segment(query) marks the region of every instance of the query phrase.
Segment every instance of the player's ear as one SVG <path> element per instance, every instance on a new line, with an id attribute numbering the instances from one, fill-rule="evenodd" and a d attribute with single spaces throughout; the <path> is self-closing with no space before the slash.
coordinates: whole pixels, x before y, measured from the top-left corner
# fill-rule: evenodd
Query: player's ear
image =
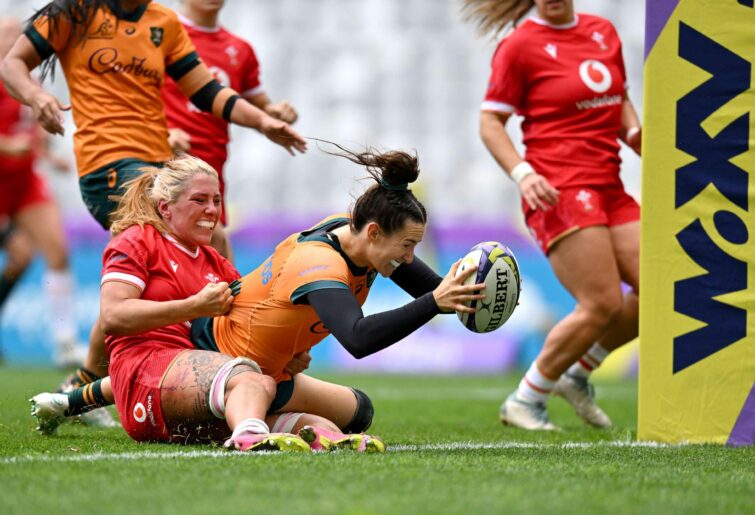
<path id="1" fill-rule="evenodd" d="M 369 222 L 366 227 L 368 239 L 371 242 L 376 242 L 379 237 L 382 231 L 378 223 L 376 222 Z"/>
<path id="2" fill-rule="evenodd" d="M 166 220 L 170 220 L 171 216 L 171 212 L 168 208 L 169 204 L 166 200 L 159 200 L 157 205 L 158 211 L 162 219 Z"/>

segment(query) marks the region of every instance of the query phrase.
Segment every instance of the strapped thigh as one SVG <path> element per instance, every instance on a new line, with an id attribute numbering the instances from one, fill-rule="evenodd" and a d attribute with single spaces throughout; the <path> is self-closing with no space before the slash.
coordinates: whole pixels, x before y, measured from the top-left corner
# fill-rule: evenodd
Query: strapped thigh
<path id="1" fill-rule="evenodd" d="M 256 373 L 261 373 L 261 370 L 257 363 L 250 359 L 245 357 L 238 357 L 227 362 L 220 367 L 212 381 L 209 393 L 209 406 L 210 410 L 214 416 L 220 419 L 225 419 L 225 394 L 226 386 L 233 368 L 239 365 L 245 365 L 251 367 Z"/>

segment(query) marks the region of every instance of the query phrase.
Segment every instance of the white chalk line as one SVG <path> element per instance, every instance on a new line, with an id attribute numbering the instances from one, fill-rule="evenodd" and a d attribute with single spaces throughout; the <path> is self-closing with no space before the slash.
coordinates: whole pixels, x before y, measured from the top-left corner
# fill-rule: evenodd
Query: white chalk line
<path id="1" fill-rule="evenodd" d="M 183 451 L 178 450 L 112 453 L 88 453 L 65 455 L 53 455 L 47 454 L 0 457 L 0 464 L 6 465 L 30 463 L 57 463 L 113 461 L 163 460 L 168 459 L 196 459 L 201 458 L 244 459 L 259 456 L 280 454 L 272 452 L 262 452 L 244 453 L 215 449 Z M 613 448 L 681 448 L 685 444 L 668 444 L 651 442 L 599 441 L 597 442 L 574 442 L 552 443 L 520 442 L 498 442 L 494 443 L 474 442 L 456 442 L 437 444 L 399 445 L 389 446 L 388 453 L 406 452 L 434 452 L 520 449 L 545 450 L 552 449 L 591 449 L 604 447 Z"/>

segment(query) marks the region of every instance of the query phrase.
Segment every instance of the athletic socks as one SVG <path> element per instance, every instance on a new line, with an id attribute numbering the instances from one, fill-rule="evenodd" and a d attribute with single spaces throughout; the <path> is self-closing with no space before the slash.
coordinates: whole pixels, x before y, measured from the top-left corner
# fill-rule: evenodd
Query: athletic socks
<path id="1" fill-rule="evenodd" d="M 548 399 L 551 392 L 555 384 L 555 380 L 547 379 L 539 370 L 534 361 L 520 383 L 517 390 L 516 395 L 519 400 L 530 403 L 545 403 Z"/>
<path id="2" fill-rule="evenodd" d="M 596 342 L 584 355 L 567 370 L 567 374 L 580 377 L 587 378 L 593 371 L 595 369 L 599 367 L 609 354 L 609 351 Z"/>
<path id="3" fill-rule="evenodd" d="M 75 389 L 67 393 L 69 406 L 64 415 L 69 416 L 81 415 L 94 409 L 110 405 L 111 403 L 106 400 L 102 393 L 101 383 L 103 379 L 99 379 L 81 387 Z"/>
<path id="4" fill-rule="evenodd" d="M 67 392 L 72 389 L 75 389 L 99 380 L 102 378 L 82 366 L 78 368 L 75 372 L 66 377 L 66 378 L 57 390 L 57 393 Z"/>
<path id="5" fill-rule="evenodd" d="M 262 420 L 257 418 L 247 418 L 240 422 L 233 431 L 230 439 L 233 440 L 238 436 L 244 433 L 261 434 L 269 434 L 270 432 L 269 426 Z"/>

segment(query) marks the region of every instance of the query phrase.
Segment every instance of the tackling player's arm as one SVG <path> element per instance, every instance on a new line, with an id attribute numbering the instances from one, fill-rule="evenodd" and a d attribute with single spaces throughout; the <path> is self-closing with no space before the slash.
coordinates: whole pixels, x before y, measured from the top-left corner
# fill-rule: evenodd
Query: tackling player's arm
<path id="1" fill-rule="evenodd" d="M 142 290 L 134 284 L 118 280 L 107 280 L 102 284 L 100 300 L 100 320 L 105 334 L 117 336 L 131 335 L 201 317 L 210 317 L 227 313 L 233 301 L 232 293 L 227 282 L 209 283 L 198 293 L 182 300 L 156 301 L 141 299 Z"/>
<path id="2" fill-rule="evenodd" d="M 259 130 L 270 140 L 282 146 L 293 154 L 293 149 L 302 152 L 306 152 L 306 141 L 286 123 L 275 119 L 250 103 L 237 101 L 242 98 L 235 90 L 222 86 L 212 75 L 209 69 L 200 61 L 194 52 L 167 67 L 166 71 L 176 82 L 180 90 L 200 109 L 232 123 Z"/>

